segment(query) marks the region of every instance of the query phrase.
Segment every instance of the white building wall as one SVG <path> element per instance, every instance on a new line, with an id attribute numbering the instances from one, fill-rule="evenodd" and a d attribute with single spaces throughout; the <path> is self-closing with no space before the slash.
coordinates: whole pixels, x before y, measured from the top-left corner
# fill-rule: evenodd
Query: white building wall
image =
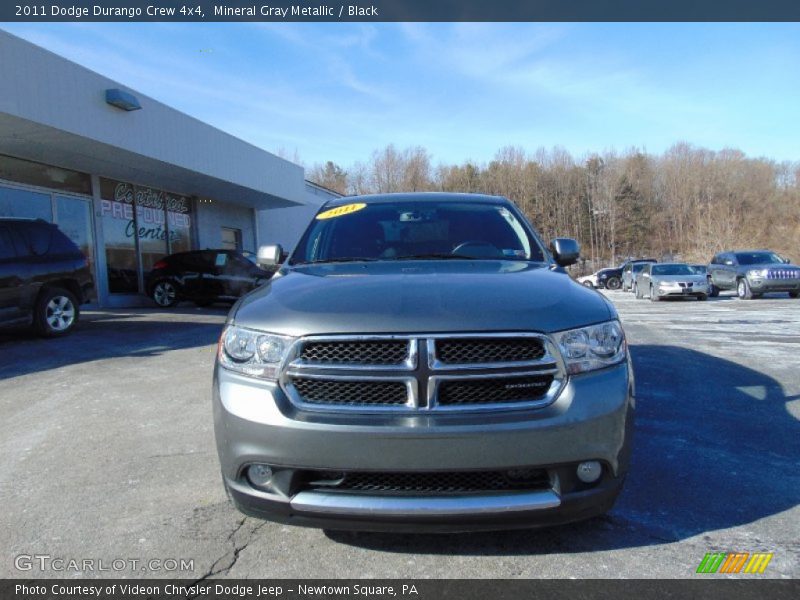
<path id="1" fill-rule="evenodd" d="M 259 245 L 272 244 L 279 244 L 288 252 L 292 251 L 320 206 L 329 200 L 339 198 L 340 195 L 315 185 L 307 181 L 306 186 L 305 205 L 301 206 L 285 208 L 277 208 L 257 211 Z"/>
<path id="2" fill-rule="evenodd" d="M 242 230 L 242 250 L 255 253 L 257 249 L 257 237 L 255 225 L 255 213 L 253 209 L 216 201 L 210 203 L 199 201 L 196 204 L 197 211 L 196 215 L 197 225 L 197 249 L 216 248 L 221 248 L 221 228 L 225 227 Z M 260 212 L 272 213 L 273 209 Z"/>
<path id="3" fill-rule="evenodd" d="M 243 192 L 252 191 L 256 196 L 267 194 L 276 199 L 302 204 L 306 193 L 302 167 L 267 152 L 138 92 L 132 91 L 142 105 L 142 110 L 126 112 L 105 103 L 105 90 L 112 88 L 131 90 L 119 83 L 4 31 L 0 31 L 0 123 L 12 117 L 19 128 L 28 123 L 67 135 L 79 136 L 86 143 L 103 144 L 105 156 L 94 157 L 86 165 L 64 164 L 69 168 L 135 182 L 137 178 L 127 174 L 105 172 L 106 162 L 113 161 L 115 148 L 149 161 L 148 165 L 160 165 L 163 173 L 178 168 L 231 185 L 241 186 Z M 45 162 L 30 149 L 36 140 L 28 139 L 23 153 L 6 153 Z M 182 194 L 213 195 L 197 184 L 194 189 L 179 185 Z M 147 183 L 170 189 L 176 185 L 164 181 L 155 181 L 150 177 Z M 0 147 L 12 144 L 0 136 Z M 40 140 L 47 145 L 55 140 Z"/>

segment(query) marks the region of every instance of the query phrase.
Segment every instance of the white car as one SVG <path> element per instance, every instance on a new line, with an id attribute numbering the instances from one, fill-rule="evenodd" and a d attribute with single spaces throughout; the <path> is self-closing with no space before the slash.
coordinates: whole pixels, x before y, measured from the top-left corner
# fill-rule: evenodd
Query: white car
<path id="1" fill-rule="evenodd" d="M 586 287 L 593 288 L 598 288 L 598 276 L 596 271 L 595 273 L 577 278 L 576 281 Z"/>

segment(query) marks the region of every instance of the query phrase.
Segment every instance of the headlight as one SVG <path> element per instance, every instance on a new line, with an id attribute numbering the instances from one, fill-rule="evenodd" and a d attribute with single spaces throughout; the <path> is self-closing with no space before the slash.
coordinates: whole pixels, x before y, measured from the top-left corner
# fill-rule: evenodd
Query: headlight
<path id="1" fill-rule="evenodd" d="M 753 277 L 762 278 L 767 277 L 769 270 L 767 269 L 756 269 L 748 271 L 748 276 Z"/>
<path id="2" fill-rule="evenodd" d="M 218 355 L 220 364 L 225 368 L 249 376 L 272 380 L 277 378 L 279 367 L 286 357 L 294 339 L 289 337 L 276 335 L 240 327 L 233 325 L 229 325 L 223 330 L 219 343 Z"/>
<path id="3" fill-rule="evenodd" d="M 566 363 L 568 373 L 575 374 L 599 369 L 616 364 L 624 360 L 626 356 L 626 345 L 623 331 L 618 321 L 614 320 L 597 325 L 561 332 L 554 334 L 555 341 L 559 348 Z"/>

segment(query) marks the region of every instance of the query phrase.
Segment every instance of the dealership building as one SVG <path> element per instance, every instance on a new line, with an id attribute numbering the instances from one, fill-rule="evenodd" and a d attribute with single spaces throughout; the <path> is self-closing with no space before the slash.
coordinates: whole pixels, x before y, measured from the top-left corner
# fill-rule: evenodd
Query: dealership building
<path id="1" fill-rule="evenodd" d="M 254 253 L 261 244 L 278 243 L 291 248 L 321 204 L 338 195 L 304 180 L 304 168 L 265 151 L 9 33 L 0 32 L 0 217 L 40 218 L 57 224 L 86 254 L 94 273 L 98 306 L 135 306 L 148 303 L 143 294 L 144 276 L 159 258 L 172 253 L 194 249 L 227 248 Z"/>

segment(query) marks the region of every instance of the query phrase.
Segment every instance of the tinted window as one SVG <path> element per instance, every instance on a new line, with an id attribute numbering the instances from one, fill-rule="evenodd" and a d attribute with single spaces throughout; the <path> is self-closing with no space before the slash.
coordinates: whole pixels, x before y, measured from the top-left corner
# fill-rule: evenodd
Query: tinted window
<path id="1" fill-rule="evenodd" d="M 29 223 L 19 223 L 15 228 L 20 235 L 17 244 L 22 240 L 22 248 L 18 248 L 23 254 L 28 255 L 42 256 L 48 253 L 51 244 L 52 232 L 49 227 L 43 226 L 28 222 Z"/>
<path id="2" fill-rule="evenodd" d="M 217 253 L 206 251 L 201 252 L 193 252 L 181 255 L 178 264 L 178 268 L 195 271 L 202 271 L 210 269 L 213 265 Z"/>
<path id="3" fill-rule="evenodd" d="M 53 228 L 51 231 L 51 236 L 50 254 L 76 254 L 78 253 L 83 254 L 73 241 L 71 241 L 63 232 L 58 229 Z"/>
<path id="4" fill-rule="evenodd" d="M 642 271 L 648 263 L 638 263 L 634 265 L 633 265 L 632 269 L 634 273 L 638 273 Z"/>
<path id="5" fill-rule="evenodd" d="M 387 203 L 355 204 L 323 210 L 310 225 L 293 256 L 292 263 L 354 259 L 397 260 L 408 258 L 437 258 L 430 255 L 457 256 L 470 258 L 545 261 L 544 252 L 509 208 L 499 205 L 475 202 L 398 202 Z"/>
<path id="6" fill-rule="evenodd" d="M 750 265 L 768 263 L 780 263 L 784 261 L 776 253 L 764 251 L 762 252 L 754 252 L 736 253 L 735 255 L 740 265 Z"/>
<path id="7" fill-rule="evenodd" d="M 16 257 L 16 254 L 10 233 L 5 227 L 0 227 L 0 260 L 5 260 Z"/>
<path id="8" fill-rule="evenodd" d="M 661 264 L 659 265 L 653 265 L 651 271 L 653 275 L 689 275 L 696 274 L 687 264 Z"/>

